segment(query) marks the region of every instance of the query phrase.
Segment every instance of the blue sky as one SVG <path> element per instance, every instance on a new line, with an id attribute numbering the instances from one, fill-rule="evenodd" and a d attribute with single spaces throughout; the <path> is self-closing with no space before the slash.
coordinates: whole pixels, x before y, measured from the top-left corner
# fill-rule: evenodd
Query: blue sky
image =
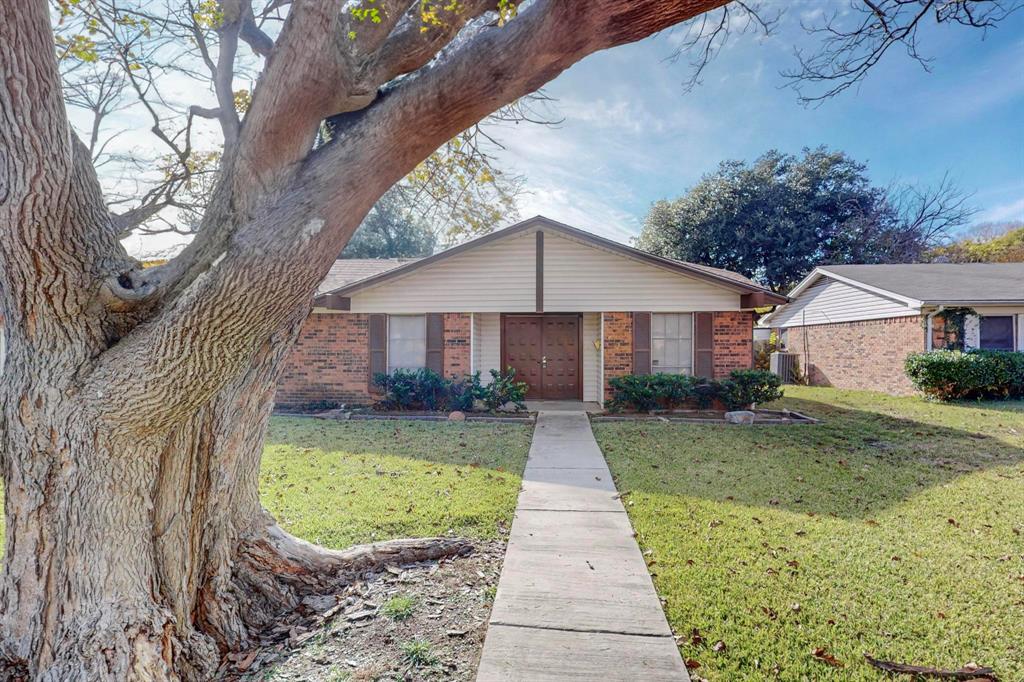
<path id="1" fill-rule="evenodd" d="M 1024 12 L 1018 12 L 984 37 L 975 29 L 930 26 L 924 33 L 923 52 L 934 57 L 930 72 L 894 48 L 860 86 L 811 109 L 802 106 L 779 72 L 795 67 L 794 47 L 814 48 L 816 39 L 800 30 L 799 18 L 810 19 L 827 3 L 809 2 L 790 8 L 771 37 L 744 35 L 732 39 L 706 71 L 701 86 L 686 94 L 682 85 L 689 73 L 686 61 L 665 62 L 681 39 L 682 29 L 672 29 L 642 42 L 591 55 L 548 85 L 544 91 L 558 100 L 555 109 L 566 121 L 556 128 L 521 125 L 497 130 L 508 150 L 499 155 L 502 167 L 525 174 L 528 193 L 519 206 L 523 218 L 538 213 L 623 241 L 636 234 L 652 201 L 678 196 L 724 159 L 752 159 L 771 148 L 796 153 L 806 146 L 828 145 L 868 164 L 872 181 L 937 184 L 947 170 L 963 189 L 974 193 L 972 202 L 979 210 L 976 221 L 1024 220 Z"/>

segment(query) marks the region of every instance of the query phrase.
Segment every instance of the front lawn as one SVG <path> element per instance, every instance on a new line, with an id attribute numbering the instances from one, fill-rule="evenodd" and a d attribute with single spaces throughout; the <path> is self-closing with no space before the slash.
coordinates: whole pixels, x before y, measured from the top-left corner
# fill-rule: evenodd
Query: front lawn
<path id="1" fill-rule="evenodd" d="M 260 489 L 262 502 L 286 530 L 309 541 L 333 548 L 399 537 L 421 537 L 449 533 L 482 539 L 495 538 L 510 525 L 533 429 L 525 425 L 397 421 L 335 421 L 290 417 L 273 417 L 263 458 Z"/>
<path id="2" fill-rule="evenodd" d="M 878 680 L 887 677 L 864 662 L 864 652 L 879 659 L 952 668 L 971 662 L 992 666 L 1003 680 L 1024 680 L 1024 402 L 942 405 L 872 393 L 786 386 L 787 397 L 778 404 L 825 420 L 817 425 L 748 427 L 625 422 L 594 424 L 594 431 L 614 474 L 685 658 L 697 666 L 690 674 L 713 680 L 811 679 Z"/>
<path id="3" fill-rule="evenodd" d="M 510 526 L 533 428 L 523 425 L 431 422 L 337 421 L 273 416 L 262 462 L 260 492 L 263 504 L 289 532 L 310 541 L 332 548 L 401 537 L 424 537 L 449 533 L 481 539 L 493 539 Z M 0 515 L 0 558 L 4 551 L 4 522 Z M 3 503 L 3 488 L 0 484 L 0 509 Z"/>

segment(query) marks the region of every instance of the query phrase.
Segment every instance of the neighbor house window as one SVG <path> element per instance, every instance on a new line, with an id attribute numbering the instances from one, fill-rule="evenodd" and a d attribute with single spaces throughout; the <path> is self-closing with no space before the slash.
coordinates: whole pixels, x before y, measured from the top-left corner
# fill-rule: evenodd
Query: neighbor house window
<path id="1" fill-rule="evenodd" d="M 991 350 L 1014 350 L 1013 316 L 982 316 L 980 320 L 980 348 Z"/>
<path id="2" fill-rule="evenodd" d="M 418 369 L 426 366 L 426 315 L 390 315 L 388 319 L 388 373 L 398 369 Z"/>
<path id="3" fill-rule="evenodd" d="M 652 335 L 651 358 L 652 371 L 656 373 L 692 374 L 692 359 L 693 323 L 691 314 L 683 313 L 662 314 L 656 313 L 651 316 Z"/>

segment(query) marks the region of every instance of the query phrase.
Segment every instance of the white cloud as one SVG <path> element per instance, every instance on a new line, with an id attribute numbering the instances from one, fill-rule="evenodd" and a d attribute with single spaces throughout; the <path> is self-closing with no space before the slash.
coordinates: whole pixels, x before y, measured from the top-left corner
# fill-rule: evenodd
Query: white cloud
<path id="1" fill-rule="evenodd" d="M 979 215 L 976 222 L 999 222 L 1015 220 L 1019 220 L 1024 221 L 1024 197 L 1014 201 L 994 206 Z"/>

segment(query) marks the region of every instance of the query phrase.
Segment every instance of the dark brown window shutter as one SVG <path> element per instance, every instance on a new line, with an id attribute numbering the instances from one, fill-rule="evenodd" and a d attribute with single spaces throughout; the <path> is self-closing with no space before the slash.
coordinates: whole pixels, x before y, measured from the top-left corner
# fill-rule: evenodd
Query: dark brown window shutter
<path id="1" fill-rule="evenodd" d="M 712 379 L 714 374 L 713 353 L 713 313 L 707 312 L 695 313 L 694 331 L 695 341 L 694 355 L 695 362 L 694 374 L 698 377 Z"/>
<path id="2" fill-rule="evenodd" d="M 650 374 L 652 369 L 651 358 L 651 312 L 634 312 L 632 316 L 633 320 L 633 375 L 640 375 Z"/>
<path id="3" fill-rule="evenodd" d="M 369 354 L 368 373 L 368 383 L 370 390 L 375 392 L 379 390 L 374 384 L 373 379 L 376 373 L 387 373 L 387 316 L 383 314 L 369 314 L 368 335 Z"/>
<path id="4" fill-rule="evenodd" d="M 429 313 L 426 317 L 426 368 L 439 374 L 443 374 L 444 319 L 442 313 Z"/>

